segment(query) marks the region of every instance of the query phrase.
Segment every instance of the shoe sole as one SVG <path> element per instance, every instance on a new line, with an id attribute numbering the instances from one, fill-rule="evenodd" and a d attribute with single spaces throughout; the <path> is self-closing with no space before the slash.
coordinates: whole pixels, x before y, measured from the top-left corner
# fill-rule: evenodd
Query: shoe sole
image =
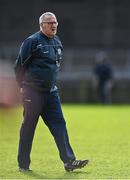
<path id="1" fill-rule="evenodd" d="M 24 173 L 29 173 L 33 171 L 29 169 L 30 170 L 19 169 L 19 172 Z"/>

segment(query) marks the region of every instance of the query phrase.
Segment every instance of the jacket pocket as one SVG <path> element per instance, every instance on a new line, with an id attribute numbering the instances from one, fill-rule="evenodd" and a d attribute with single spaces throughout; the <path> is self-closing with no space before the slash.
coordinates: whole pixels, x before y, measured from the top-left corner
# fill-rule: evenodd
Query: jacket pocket
<path id="1" fill-rule="evenodd" d="M 45 57 L 49 57 L 49 53 L 50 54 L 48 46 L 40 46 L 42 47 L 38 48 L 39 54 L 39 56 Z"/>

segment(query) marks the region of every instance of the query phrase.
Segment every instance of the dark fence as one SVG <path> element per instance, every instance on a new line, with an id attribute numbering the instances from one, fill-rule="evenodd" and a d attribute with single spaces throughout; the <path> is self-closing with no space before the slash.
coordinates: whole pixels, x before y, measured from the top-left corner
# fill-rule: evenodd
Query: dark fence
<path id="1" fill-rule="evenodd" d="M 65 50 L 64 55 L 64 60 L 59 77 L 59 83 L 61 98 L 63 102 L 83 102 L 87 103 L 98 102 L 97 96 L 92 82 L 93 72 L 93 67 L 95 63 L 95 56 L 100 51 L 105 51 L 109 60 L 113 67 L 114 73 L 114 84 L 112 92 L 112 101 L 116 103 L 130 103 L 130 94 L 129 96 L 130 88 L 130 53 L 129 49 L 130 45 L 130 38 L 129 34 L 130 30 L 130 25 L 129 21 L 130 13 L 129 6 L 130 8 L 130 1 L 126 0 L 98 0 L 100 1 L 92 0 L 68 0 L 58 0 L 54 1 L 50 0 L 32 0 L 24 1 L 10 0 L 12 1 L 4 0 L 0 0 L 0 15 L 1 19 L 0 38 L 0 56 L 1 62 L 0 67 L 0 89 L 1 93 L 0 98 L 0 104 L 6 102 L 6 104 L 18 102 L 19 100 L 18 90 L 14 79 L 13 68 L 13 64 L 15 61 L 21 43 L 26 37 L 39 30 L 38 23 L 38 19 L 41 14 L 46 11 L 51 11 L 56 14 L 59 22 L 58 33 L 62 41 Z M 5 69 L 3 74 L 3 68 L 5 62 L 10 62 L 10 70 Z M 14 102 L 12 99 L 8 100 L 10 96 L 15 98 Z M 10 91 L 6 91 L 9 89 L 10 87 Z M 9 94 L 9 96 L 5 94 Z"/>

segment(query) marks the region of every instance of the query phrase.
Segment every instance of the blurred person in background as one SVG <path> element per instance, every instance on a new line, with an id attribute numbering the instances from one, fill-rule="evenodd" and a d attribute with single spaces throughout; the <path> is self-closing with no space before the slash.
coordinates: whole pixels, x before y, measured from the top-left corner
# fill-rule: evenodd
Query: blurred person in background
<path id="1" fill-rule="evenodd" d="M 70 145 L 67 131 L 66 127 L 66 123 L 62 112 L 60 100 L 56 84 L 57 74 L 59 70 L 62 61 L 63 49 L 61 42 L 56 34 L 58 24 L 56 16 L 52 12 L 47 12 L 42 14 L 39 19 L 40 31 L 39 31 L 25 39 L 21 46 L 15 65 L 15 69 L 16 79 L 21 89 L 22 94 L 23 98 L 23 104 L 24 110 L 23 115 L 24 117 L 20 131 L 20 136 L 18 154 L 18 163 L 20 172 L 26 172 L 31 170 L 29 169 L 30 163 L 30 154 L 35 130 L 38 120 L 39 116 L 41 116 L 44 122 L 48 127 L 55 140 L 59 153 L 60 157 L 64 164 L 65 171 L 72 171 L 76 169 L 84 167 L 88 162 L 88 160 L 76 160 L 74 153 Z M 49 159 L 49 153 L 48 156 Z"/>
<path id="2" fill-rule="evenodd" d="M 97 90 L 98 97 L 100 102 L 106 104 L 110 104 L 112 103 L 111 92 L 113 84 L 113 70 L 111 64 L 107 62 L 107 57 L 105 53 L 105 52 L 101 51 L 103 52 L 99 52 L 96 56 L 96 64 L 94 68 L 94 83 Z"/>

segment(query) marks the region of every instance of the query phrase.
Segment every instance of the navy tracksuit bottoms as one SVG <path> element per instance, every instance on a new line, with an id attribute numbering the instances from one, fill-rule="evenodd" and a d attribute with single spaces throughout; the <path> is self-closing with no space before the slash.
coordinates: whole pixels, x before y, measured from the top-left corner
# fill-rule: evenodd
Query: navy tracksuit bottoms
<path id="1" fill-rule="evenodd" d="M 41 116 L 44 122 L 48 127 L 50 131 L 53 136 L 57 146 L 61 160 L 65 163 L 71 160 L 75 160 L 75 156 L 73 151 L 70 145 L 65 121 L 63 115 L 61 108 L 61 105 L 58 93 L 57 91 L 53 92 L 40 92 L 33 89 L 29 87 L 25 86 L 23 89 L 23 102 L 24 112 L 23 114 L 24 118 L 20 131 L 20 136 L 18 154 L 18 161 L 19 167 L 24 168 L 29 168 L 30 162 L 30 154 L 35 130 L 38 120 L 39 116 Z"/>

